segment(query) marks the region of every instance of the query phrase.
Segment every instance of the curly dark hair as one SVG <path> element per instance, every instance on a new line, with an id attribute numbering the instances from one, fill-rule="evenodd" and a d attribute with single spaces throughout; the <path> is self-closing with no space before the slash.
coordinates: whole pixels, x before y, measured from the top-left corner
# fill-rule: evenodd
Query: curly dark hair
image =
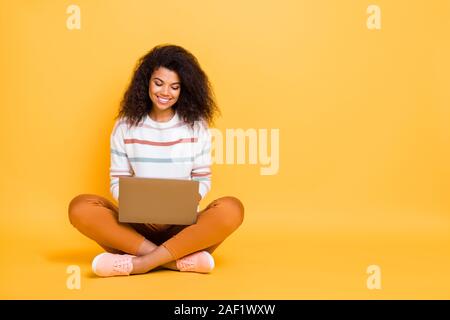
<path id="1" fill-rule="evenodd" d="M 211 85 L 206 74 L 201 68 L 195 56 L 185 49 L 177 45 L 163 44 L 155 47 L 145 55 L 138 60 L 131 82 L 128 87 L 120 104 L 120 111 L 115 119 L 124 118 L 130 127 L 137 125 L 152 109 L 152 102 L 149 96 L 149 82 L 154 71 L 161 67 L 166 68 L 176 73 L 180 79 L 180 95 L 177 101 L 172 107 L 182 119 L 192 127 L 195 121 L 203 120 L 211 125 L 216 114 L 220 112 L 215 101 Z"/>

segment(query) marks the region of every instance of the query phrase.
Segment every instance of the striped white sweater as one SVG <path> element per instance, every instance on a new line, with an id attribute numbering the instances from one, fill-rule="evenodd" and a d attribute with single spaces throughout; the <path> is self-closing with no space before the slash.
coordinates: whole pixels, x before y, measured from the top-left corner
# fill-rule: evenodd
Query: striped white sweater
<path id="1" fill-rule="evenodd" d="M 211 187 L 211 136 L 205 121 L 197 121 L 193 129 L 186 123 L 180 119 L 177 113 L 172 117 L 168 122 L 158 122 L 153 120 L 147 115 L 139 125 L 129 129 L 124 119 L 118 119 L 113 128 L 110 141 L 111 145 L 110 188 L 113 198 L 118 201 L 119 195 L 119 176 L 130 176 L 154 178 L 163 178 L 193 180 L 199 181 L 199 193 L 203 199 Z"/>

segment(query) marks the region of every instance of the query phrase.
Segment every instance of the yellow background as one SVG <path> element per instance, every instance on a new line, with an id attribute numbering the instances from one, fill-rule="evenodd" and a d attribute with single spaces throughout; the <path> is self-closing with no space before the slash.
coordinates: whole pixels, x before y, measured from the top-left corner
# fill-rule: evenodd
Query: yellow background
<path id="1" fill-rule="evenodd" d="M 2 167 L 0 196 L 1 265 L 0 270 L 1 298 L 76 299 L 102 298 L 173 299 L 333 299 L 450 298 L 450 125 L 450 2 L 445 0 L 307 1 L 292 0 L 224 1 L 175 0 L 169 1 L 53 1 L 0 1 L 0 82 Z M 159 43 L 179 44 L 195 54 L 212 82 L 222 114 L 215 126 L 224 132 L 226 128 L 280 129 L 280 167 L 277 176 L 260 176 L 260 165 L 214 165 L 213 188 L 201 206 L 224 194 L 238 196 L 247 208 L 245 222 L 215 253 L 217 268 L 209 275 L 159 271 L 140 276 L 98 279 L 90 271 L 90 260 L 102 250 L 80 234 L 67 221 L 67 205 L 79 193 L 95 193 L 112 199 L 109 190 L 109 138 L 118 106 L 137 59 Z M 369 290 L 366 286 L 367 266 L 374 264 L 381 268 L 382 290 Z M 73 3 L 81 8 L 81 30 L 66 29 L 66 8 Z M 368 30 L 366 9 L 371 3 L 381 6 L 381 30 Z M 81 266 L 81 290 L 69 290 L 66 286 L 68 265 Z"/>

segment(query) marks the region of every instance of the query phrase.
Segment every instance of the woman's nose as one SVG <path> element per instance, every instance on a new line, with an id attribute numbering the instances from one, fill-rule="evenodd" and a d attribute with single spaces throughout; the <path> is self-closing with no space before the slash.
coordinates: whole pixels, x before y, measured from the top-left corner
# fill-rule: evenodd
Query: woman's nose
<path id="1" fill-rule="evenodd" d="M 166 96 L 170 95 L 169 94 L 169 88 L 167 87 L 163 87 L 161 93 L 165 95 Z"/>

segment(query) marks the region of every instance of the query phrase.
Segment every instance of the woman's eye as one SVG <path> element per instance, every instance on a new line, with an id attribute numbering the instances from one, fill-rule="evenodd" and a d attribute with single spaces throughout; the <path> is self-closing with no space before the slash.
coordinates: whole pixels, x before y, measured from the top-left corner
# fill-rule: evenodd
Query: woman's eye
<path id="1" fill-rule="evenodd" d="M 178 87 L 172 87 L 173 90 L 178 90 L 180 88 Z"/>
<path id="2" fill-rule="evenodd" d="M 159 84 L 155 82 L 156 87 L 157 86 L 161 86 L 163 84 Z"/>

